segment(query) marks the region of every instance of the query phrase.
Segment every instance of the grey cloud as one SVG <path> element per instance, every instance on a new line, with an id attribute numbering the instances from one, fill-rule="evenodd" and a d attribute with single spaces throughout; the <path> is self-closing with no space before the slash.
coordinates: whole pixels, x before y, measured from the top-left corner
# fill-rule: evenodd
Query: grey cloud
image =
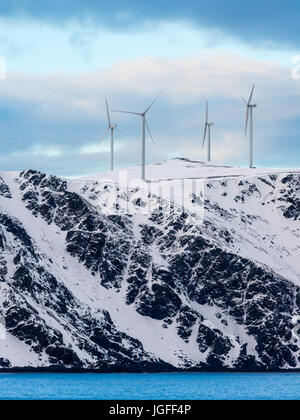
<path id="1" fill-rule="evenodd" d="M 238 0 L 212 0 L 208 1 L 200 0 L 153 0 L 149 2 L 138 0 L 74 0 L 70 1 L 54 0 L 0 0 L 0 14 L 4 17 L 23 17 L 60 24 L 76 20 L 84 25 L 99 24 L 117 30 L 131 29 L 139 27 L 143 28 L 145 24 L 166 21 L 173 21 L 184 20 L 200 26 L 215 30 L 219 30 L 250 42 L 257 41 L 267 43 L 271 46 L 275 44 L 298 46 L 300 39 L 299 29 L 300 11 L 300 5 L 298 0 L 290 0 L 286 3 L 279 0 L 253 0 L 246 2 Z"/>

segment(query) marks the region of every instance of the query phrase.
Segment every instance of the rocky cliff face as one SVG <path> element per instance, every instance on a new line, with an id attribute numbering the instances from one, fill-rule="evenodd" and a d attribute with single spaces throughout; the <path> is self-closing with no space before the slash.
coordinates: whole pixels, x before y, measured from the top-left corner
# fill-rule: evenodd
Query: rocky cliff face
<path id="1" fill-rule="evenodd" d="M 0 367 L 5 368 L 25 368 L 93 369 L 103 371 L 156 371 L 180 369 L 229 369 L 260 370 L 300 368 L 299 338 L 295 332 L 300 322 L 300 245 L 300 175 L 296 173 L 214 178 L 204 182 L 204 193 L 202 197 L 191 195 L 190 199 L 204 206 L 204 221 L 200 224 L 187 212 L 163 199 L 156 201 L 150 214 L 119 214 L 118 205 L 130 201 L 133 193 L 136 207 L 142 207 L 142 199 L 136 199 L 136 190 L 122 193 L 116 184 L 108 184 L 99 180 L 66 181 L 34 171 L 26 171 L 18 174 L 2 174 L 0 180 L 0 315 L 5 322 L 6 335 L 0 338 Z M 117 194 L 120 202 L 110 214 L 103 211 L 107 196 Z"/>

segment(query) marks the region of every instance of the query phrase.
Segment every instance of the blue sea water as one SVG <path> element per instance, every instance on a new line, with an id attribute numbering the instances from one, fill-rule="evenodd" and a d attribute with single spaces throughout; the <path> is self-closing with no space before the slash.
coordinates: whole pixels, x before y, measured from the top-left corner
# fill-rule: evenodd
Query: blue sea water
<path id="1" fill-rule="evenodd" d="M 0 400 L 14 399 L 27 400 L 35 399 L 49 400 L 62 399 L 101 400 L 153 400 L 157 399 L 176 400 L 215 400 L 219 399 L 228 400 L 254 399 L 265 400 L 300 400 L 300 373 L 251 374 L 243 373 L 165 373 L 163 374 L 0 374 Z"/>

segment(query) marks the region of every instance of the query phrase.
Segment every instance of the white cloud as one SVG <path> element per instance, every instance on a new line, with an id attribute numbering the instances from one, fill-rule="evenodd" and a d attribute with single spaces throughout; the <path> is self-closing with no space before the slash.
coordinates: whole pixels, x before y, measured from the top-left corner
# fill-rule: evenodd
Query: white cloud
<path id="1" fill-rule="evenodd" d="M 119 97 L 122 103 L 127 97 L 128 103 L 135 96 L 150 98 L 162 89 L 166 99 L 174 104 L 187 105 L 198 103 L 201 98 L 208 96 L 236 99 L 243 95 L 247 95 L 252 83 L 256 82 L 257 86 L 256 97 L 267 101 L 276 96 L 300 93 L 300 84 L 291 78 L 291 69 L 277 64 L 248 59 L 217 50 L 213 52 L 200 52 L 195 56 L 189 58 L 175 59 L 164 59 L 146 58 L 130 61 L 120 61 L 108 69 L 91 72 L 76 76 L 68 76 L 63 74 L 32 76 L 16 73 L 10 73 L 10 77 L 4 88 L 4 92 L 11 97 L 43 104 L 47 113 L 52 107 L 65 108 L 66 113 L 76 110 L 94 116 L 104 112 L 102 104 L 105 97 L 112 97 L 116 105 Z"/>
<path id="2" fill-rule="evenodd" d="M 212 160 L 217 163 L 225 163 L 229 161 L 233 163 L 247 161 L 248 145 L 248 139 L 242 133 L 231 131 L 222 130 L 219 132 L 212 131 Z M 192 157 L 192 159 L 205 161 L 207 158 L 207 146 L 202 147 L 203 143 L 200 135 L 199 138 L 190 138 L 188 140 L 177 139 L 176 141 L 173 137 L 173 141 L 178 144 L 176 152 L 178 156 Z M 167 142 L 171 144 L 171 141 Z"/>
<path id="3" fill-rule="evenodd" d="M 88 144 L 81 146 L 77 151 L 77 153 L 87 155 L 91 155 L 99 153 L 100 151 L 104 152 L 108 152 L 109 150 L 109 146 L 105 144 Z"/>
<path id="4" fill-rule="evenodd" d="M 110 151 L 110 134 L 107 134 L 106 138 L 101 140 L 97 143 L 87 143 L 74 150 L 73 153 L 77 154 L 90 155 L 96 154 L 99 153 L 109 153 Z M 115 131 L 115 137 L 114 148 L 115 152 L 118 152 L 124 150 L 124 140 L 122 144 L 119 142 Z M 130 142 L 130 138 L 126 142 Z"/>
<path id="5" fill-rule="evenodd" d="M 213 151 L 213 160 L 216 162 L 227 162 L 231 160 L 235 162 L 241 161 L 247 159 L 249 147 L 248 138 L 244 137 L 241 133 L 228 132 L 226 131 L 221 133 L 220 137 L 223 139 L 218 141 Z"/>
<path id="6" fill-rule="evenodd" d="M 53 158 L 58 157 L 64 156 L 66 152 L 63 148 L 59 148 L 55 146 L 49 146 L 37 145 L 32 148 L 32 153 L 36 156 L 44 156 Z"/>
<path id="7" fill-rule="evenodd" d="M 15 152 L 14 151 L 12 155 L 16 157 L 19 156 L 33 156 L 38 157 L 38 156 L 51 158 L 55 158 L 64 156 L 66 153 L 66 149 L 64 148 L 60 148 L 56 146 L 37 144 L 39 145 L 34 145 L 29 148 L 22 151 Z"/>

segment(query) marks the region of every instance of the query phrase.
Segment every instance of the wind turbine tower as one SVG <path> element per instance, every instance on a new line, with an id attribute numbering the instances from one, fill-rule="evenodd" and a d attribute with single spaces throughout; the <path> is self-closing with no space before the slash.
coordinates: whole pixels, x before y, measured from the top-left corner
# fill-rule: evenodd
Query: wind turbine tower
<path id="1" fill-rule="evenodd" d="M 254 84 L 248 101 L 248 103 L 243 97 L 242 99 L 244 102 L 246 106 L 246 121 L 245 132 L 245 136 L 247 136 L 248 129 L 248 125 L 250 126 L 249 131 L 249 135 L 250 139 L 249 144 L 249 168 L 253 169 L 254 165 L 253 164 L 254 158 L 253 147 L 254 149 L 253 132 L 253 109 L 258 107 L 256 106 L 258 105 L 250 103 L 252 102 L 252 100 L 255 87 L 255 86 Z"/>
<path id="2" fill-rule="evenodd" d="M 215 125 L 214 124 L 213 122 L 209 122 L 208 117 L 209 108 L 208 107 L 208 101 L 206 101 L 206 117 L 203 142 L 203 148 L 205 145 L 206 137 L 207 139 L 208 150 L 207 153 L 207 161 L 210 162 L 211 162 L 211 127 Z"/>
<path id="3" fill-rule="evenodd" d="M 114 169 L 114 132 L 117 127 L 117 125 L 112 125 L 110 115 L 109 107 L 107 99 L 106 100 L 106 107 L 108 123 L 108 126 L 106 130 L 102 140 L 106 137 L 107 134 L 110 130 L 111 135 L 110 137 L 111 141 L 110 152 L 110 170 L 113 171 Z"/>
<path id="4" fill-rule="evenodd" d="M 140 116 L 142 119 L 142 157 L 141 161 L 142 165 L 141 175 L 141 179 L 145 181 L 146 177 L 146 172 L 145 174 L 146 168 L 146 129 L 148 131 L 153 143 L 155 144 L 154 140 L 149 127 L 146 117 L 147 114 L 154 104 L 158 99 L 160 97 L 161 93 L 160 93 L 146 110 L 142 113 L 133 112 L 117 110 L 113 110 L 113 112 L 122 113 Z"/>

